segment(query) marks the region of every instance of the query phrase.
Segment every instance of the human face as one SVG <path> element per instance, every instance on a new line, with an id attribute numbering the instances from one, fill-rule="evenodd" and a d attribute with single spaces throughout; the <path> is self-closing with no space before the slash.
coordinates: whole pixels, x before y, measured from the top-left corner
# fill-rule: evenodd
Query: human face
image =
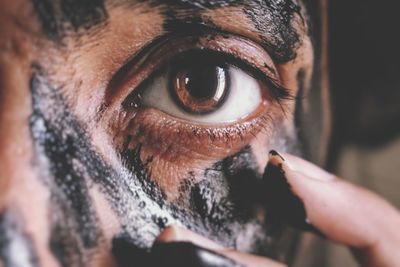
<path id="1" fill-rule="evenodd" d="M 265 167 L 269 150 L 274 149 L 301 154 L 294 117 L 299 94 L 310 86 L 313 64 L 313 50 L 308 32 L 307 17 L 302 3 L 290 0 L 247 1 L 157 0 L 152 1 L 118 0 L 87 0 L 33 1 L 0 1 L 1 22 L 0 95 L 0 236 L 6 237 L 0 244 L 0 257 L 6 266 L 22 259 L 30 266 L 109 266 L 117 261 L 122 240 L 144 254 L 162 229 L 171 224 L 180 225 L 222 244 L 246 251 L 284 258 L 291 245 L 291 230 L 273 222 L 259 207 L 257 186 Z"/>

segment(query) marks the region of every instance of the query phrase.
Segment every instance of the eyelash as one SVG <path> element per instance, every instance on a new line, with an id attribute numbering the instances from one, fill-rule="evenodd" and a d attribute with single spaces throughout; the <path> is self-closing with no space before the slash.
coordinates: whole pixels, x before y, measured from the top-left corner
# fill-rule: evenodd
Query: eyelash
<path id="1" fill-rule="evenodd" d="M 282 86 L 276 79 L 271 77 L 257 68 L 257 67 L 246 61 L 232 54 L 222 53 L 226 60 L 230 63 L 246 71 L 251 75 L 255 75 L 255 78 L 259 79 L 266 84 L 272 95 L 274 100 L 281 104 L 281 101 L 286 100 L 293 100 L 296 98 L 289 92 L 292 91 Z"/>
<path id="2" fill-rule="evenodd" d="M 295 100 L 295 96 L 291 95 L 290 90 L 282 86 L 276 79 L 271 77 L 254 66 L 251 63 L 244 60 L 235 55 L 224 52 L 218 52 L 214 50 L 210 49 L 193 49 L 181 53 L 178 57 L 183 57 L 183 55 L 190 57 L 192 53 L 193 54 L 199 52 L 208 54 L 208 56 L 213 56 L 222 62 L 233 65 L 245 71 L 249 74 L 253 76 L 267 86 L 269 92 L 272 96 L 272 100 L 275 100 L 281 107 L 285 113 L 285 109 L 281 101 Z M 153 71 L 148 78 L 141 82 L 133 92 L 137 95 L 143 91 L 140 89 L 147 86 L 145 85 L 151 83 L 160 72 L 174 61 L 168 60 L 162 64 Z"/>

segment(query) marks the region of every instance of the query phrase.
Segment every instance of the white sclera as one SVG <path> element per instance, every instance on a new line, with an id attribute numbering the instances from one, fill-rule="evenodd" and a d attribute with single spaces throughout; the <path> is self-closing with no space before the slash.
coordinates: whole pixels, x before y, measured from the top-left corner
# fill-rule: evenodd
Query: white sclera
<path id="1" fill-rule="evenodd" d="M 230 88 L 226 99 L 222 106 L 215 111 L 211 113 L 203 115 L 197 115 L 191 114 L 179 108 L 171 96 L 168 90 L 168 71 L 167 71 L 156 77 L 144 90 L 142 97 L 143 105 L 158 109 L 174 117 L 195 123 L 211 125 L 209 124 L 233 123 L 245 117 L 255 111 L 262 102 L 262 98 L 261 87 L 258 81 L 244 71 L 234 66 L 229 66 L 228 68 L 230 80 L 229 82 Z"/>

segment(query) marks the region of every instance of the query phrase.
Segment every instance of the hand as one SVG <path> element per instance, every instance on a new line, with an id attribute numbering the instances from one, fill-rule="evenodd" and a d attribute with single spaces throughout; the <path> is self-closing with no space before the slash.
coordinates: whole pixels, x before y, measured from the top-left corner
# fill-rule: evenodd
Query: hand
<path id="1" fill-rule="evenodd" d="M 355 257 L 362 266 L 377 267 L 391 267 L 400 266 L 400 214 L 396 209 L 380 197 L 369 191 L 335 176 L 302 159 L 286 154 L 281 155 L 272 152 L 267 168 L 275 168 L 281 170 L 282 176 L 276 179 L 283 179 L 281 185 L 286 185 L 289 192 L 293 193 L 291 197 L 284 193 L 274 195 L 275 203 L 282 203 L 290 207 L 292 201 L 298 201 L 303 204 L 307 223 L 310 229 L 315 229 L 331 241 L 348 246 L 352 251 Z M 268 259 L 231 250 L 220 246 L 204 238 L 186 230 L 172 226 L 166 229 L 158 238 L 155 248 L 161 258 L 166 249 L 173 253 L 174 247 L 184 244 L 188 252 L 177 256 L 175 266 L 185 266 L 184 262 L 187 257 L 196 257 L 196 265 L 190 264 L 190 266 L 237 266 L 276 267 L 284 265 Z M 298 219 L 293 217 L 290 209 L 281 208 L 277 215 L 289 221 Z M 297 220 L 293 225 L 299 225 Z"/>

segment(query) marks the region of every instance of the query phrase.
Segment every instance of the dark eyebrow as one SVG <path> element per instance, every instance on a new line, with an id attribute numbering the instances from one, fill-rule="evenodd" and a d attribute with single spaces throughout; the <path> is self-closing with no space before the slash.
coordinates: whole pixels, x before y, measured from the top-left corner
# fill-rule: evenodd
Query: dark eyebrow
<path id="1" fill-rule="evenodd" d="M 266 6 L 278 8 L 287 4 L 288 3 L 299 5 L 292 0 L 153 0 L 150 2 L 156 2 L 160 3 L 171 4 L 196 7 L 208 9 L 209 8 L 217 8 L 231 6 L 257 6 L 261 8 Z"/>
<path id="2" fill-rule="evenodd" d="M 60 38 L 67 30 L 71 28 L 76 31 L 81 28 L 83 28 L 87 30 L 100 23 L 104 22 L 108 17 L 103 0 L 62 0 L 58 1 L 48 0 L 32 0 L 33 7 L 45 33 L 50 37 L 55 38 Z"/>
<path id="3" fill-rule="evenodd" d="M 303 24 L 305 23 L 302 11 L 301 6 L 292 0 L 285 0 L 281 1 L 277 0 L 256 1 L 248 1 L 249 3 L 244 9 L 244 11 L 254 24 L 255 28 L 262 34 L 260 36 L 263 41 L 263 45 L 270 53 L 275 61 L 279 63 L 286 62 L 295 58 L 297 45 L 300 43 L 300 34 L 306 34 L 301 32 L 293 26 L 292 22 L 296 14 L 299 16 Z"/>
<path id="4" fill-rule="evenodd" d="M 203 20 L 201 13 L 207 11 L 224 7 L 235 7 L 240 8 L 246 17 L 248 17 L 256 30 L 252 32 L 253 37 L 255 35 L 261 40 L 261 44 L 271 55 L 276 62 L 283 63 L 288 61 L 296 57 L 296 49 L 300 39 L 301 30 L 295 28 L 292 23 L 293 18 L 298 15 L 304 25 L 306 22 L 303 17 L 303 11 L 298 3 L 293 0 L 211 0 L 153 0 L 152 4 L 164 5 L 166 19 L 164 27 L 167 32 L 178 32 L 191 31 L 195 32 L 196 28 L 207 26 L 211 28 L 215 27 L 212 23 Z M 225 30 L 217 28 L 216 30 Z"/>

